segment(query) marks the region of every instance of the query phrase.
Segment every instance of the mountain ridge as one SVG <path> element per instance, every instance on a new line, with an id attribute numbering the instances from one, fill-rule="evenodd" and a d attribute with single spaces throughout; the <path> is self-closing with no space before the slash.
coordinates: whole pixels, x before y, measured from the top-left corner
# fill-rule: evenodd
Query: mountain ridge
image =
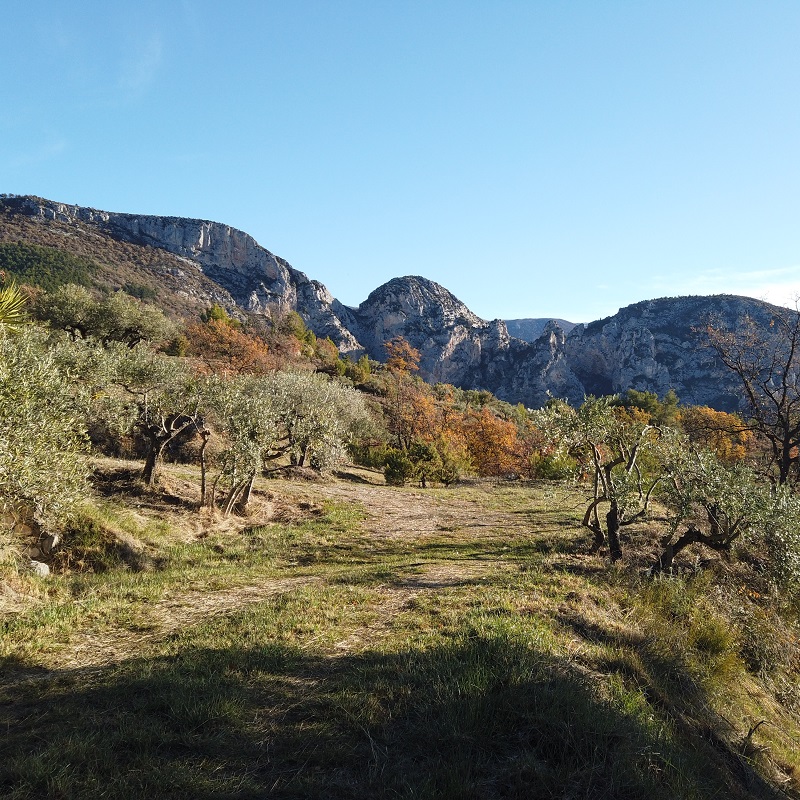
<path id="1" fill-rule="evenodd" d="M 265 248 L 247 233 L 229 225 L 202 219 L 110 212 L 28 196 L 0 196 L 0 241 L 44 242 L 63 250 L 94 253 L 105 266 L 100 283 L 110 289 L 123 288 L 121 275 L 131 271 L 148 284 L 172 313 L 191 315 L 216 302 L 235 313 L 269 316 L 277 311 L 297 311 L 318 337 L 330 337 L 342 354 L 383 360 L 385 342 L 401 335 L 421 352 L 420 373 L 427 381 L 451 383 L 466 389 L 488 389 L 502 399 L 536 407 L 557 396 L 579 404 L 585 395 L 621 392 L 631 388 L 663 394 L 672 388 L 683 401 L 734 411 L 738 404 L 737 388 L 709 351 L 704 349 L 696 329 L 705 319 L 720 318 L 733 325 L 746 314 L 765 319 L 778 308 L 762 301 L 730 295 L 650 299 L 624 307 L 610 317 L 578 325 L 561 320 L 482 320 L 442 285 L 418 275 L 394 278 L 373 290 L 357 308 L 343 305 L 324 286 Z M 526 337 L 511 335 L 508 325 Z"/>

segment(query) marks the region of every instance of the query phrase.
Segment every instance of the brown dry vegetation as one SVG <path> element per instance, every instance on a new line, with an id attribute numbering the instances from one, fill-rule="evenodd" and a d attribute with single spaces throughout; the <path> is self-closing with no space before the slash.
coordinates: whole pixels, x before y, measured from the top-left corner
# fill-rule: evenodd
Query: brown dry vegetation
<path id="1" fill-rule="evenodd" d="M 8 206 L 0 208 L 0 242 L 32 244 L 57 249 L 91 260 L 100 268 L 92 282 L 99 288 L 111 291 L 121 289 L 128 285 L 140 286 L 157 292 L 159 306 L 170 315 L 190 319 L 197 318 L 210 305 L 209 298 L 220 298 L 221 288 L 208 278 L 194 265 L 159 248 L 120 241 L 78 222 L 70 224 L 13 213 Z"/>

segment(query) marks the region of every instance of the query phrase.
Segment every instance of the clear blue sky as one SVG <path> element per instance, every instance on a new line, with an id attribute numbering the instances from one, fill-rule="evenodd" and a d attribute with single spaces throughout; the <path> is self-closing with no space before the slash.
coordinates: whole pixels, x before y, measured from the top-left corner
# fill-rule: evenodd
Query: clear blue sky
<path id="1" fill-rule="evenodd" d="M 389 278 L 416 273 L 441 283 L 485 319 L 554 316 L 584 322 L 614 313 L 621 306 L 653 297 L 730 292 L 790 303 L 800 290 L 800 2 L 549 0 L 518 2 L 422 1 L 180 0 L 2 2 L 4 75 L 0 87 L 0 192 L 31 194 L 106 210 L 209 218 L 244 230 L 352 306 Z"/>

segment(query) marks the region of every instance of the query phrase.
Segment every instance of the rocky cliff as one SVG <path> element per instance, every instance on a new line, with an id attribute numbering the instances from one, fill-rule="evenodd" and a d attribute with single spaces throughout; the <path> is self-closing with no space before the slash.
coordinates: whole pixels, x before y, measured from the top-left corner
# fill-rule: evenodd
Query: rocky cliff
<path id="1" fill-rule="evenodd" d="M 146 280 L 160 289 L 161 301 L 167 303 L 170 294 L 187 294 L 197 306 L 219 301 L 243 314 L 271 314 L 276 310 L 297 310 L 318 336 L 331 338 L 343 353 L 384 359 L 384 342 L 401 335 L 421 352 L 421 375 L 427 380 L 451 383 L 464 388 L 487 389 L 506 400 L 539 407 L 550 397 L 563 397 L 577 404 L 587 394 L 608 394 L 634 388 L 663 394 L 672 388 L 683 401 L 732 410 L 740 403 L 736 384 L 704 346 L 697 328 L 711 318 L 733 328 L 746 314 L 763 321 L 766 328 L 774 308 L 760 301 L 732 296 L 673 298 L 641 302 L 620 310 L 615 316 L 584 325 L 538 320 L 512 320 L 521 338 L 510 335 L 506 322 L 481 320 L 443 286 L 418 276 L 397 278 L 374 290 L 358 308 L 348 308 L 331 296 L 327 289 L 257 243 L 251 236 L 228 225 L 202 220 L 106 212 L 29 197 L 2 197 L 0 237 L 22 240 L 36 235 L 36 241 L 66 249 L 89 246 L 95 239 L 148 252 Z"/>
<path id="2" fill-rule="evenodd" d="M 318 335 L 331 336 L 342 352 L 358 351 L 362 349 L 338 314 L 347 315 L 346 309 L 334 299 L 321 283 L 314 281 L 257 243 L 250 235 L 230 226 L 205 220 L 108 212 L 29 197 L 4 199 L 4 203 L 23 215 L 82 228 L 93 228 L 109 237 L 139 246 L 160 249 L 179 257 L 189 267 L 199 270 L 228 293 L 237 307 L 251 313 L 267 314 L 275 310 L 300 310 Z"/>
<path id="3" fill-rule="evenodd" d="M 729 374 L 718 362 L 713 352 L 705 347 L 700 328 L 709 322 L 733 329 L 747 315 L 763 322 L 765 329 L 769 330 L 769 320 L 775 308 L 763 302 L 741 297 L 723 295 L 719 296 L 668 298 L 641 302 L 622 309 L 614 316 L 573 329 L 565 343 L 566 359 L 588 394 L 597 395 L 622 392 L 629 388 L 651 391 L 661 396 L 672 388 L 685 403 L 706 405 L 727 410 L 735 410 L 739 404 L 739 389 Z"/>

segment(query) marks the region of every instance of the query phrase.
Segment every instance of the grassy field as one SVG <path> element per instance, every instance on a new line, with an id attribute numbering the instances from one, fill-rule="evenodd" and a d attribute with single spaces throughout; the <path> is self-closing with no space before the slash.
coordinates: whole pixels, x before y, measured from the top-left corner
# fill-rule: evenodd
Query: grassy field
<path id="1" fill-rule="evenodd" d="M 631 534 L 623 567 L 590 553 L 580 524 L 581 496 L 572 489 L 549 484 L 478 483 L 445 489 L 387 488 L 376 475 L 353 470 L 336 479 L 264 481 L 249 519 L 205 518 L 192 509 L 194 477 L 186 468 L 171 467 L 160 492 L 146 493 L 106 465 L 105 496 L 56 562 L 58 573 L 44 581 L 6 571 L 3 580 L 0 709 L 0 796 L 11 798 L 761 798 L 800 797 L 800 706 L 796 619 L 785 602 L 765 595 L 744 566 L 721 562 L 676 578 L 648 579 L 643 570 L 657 548 L 657 531 L 645 527 Z"/>

